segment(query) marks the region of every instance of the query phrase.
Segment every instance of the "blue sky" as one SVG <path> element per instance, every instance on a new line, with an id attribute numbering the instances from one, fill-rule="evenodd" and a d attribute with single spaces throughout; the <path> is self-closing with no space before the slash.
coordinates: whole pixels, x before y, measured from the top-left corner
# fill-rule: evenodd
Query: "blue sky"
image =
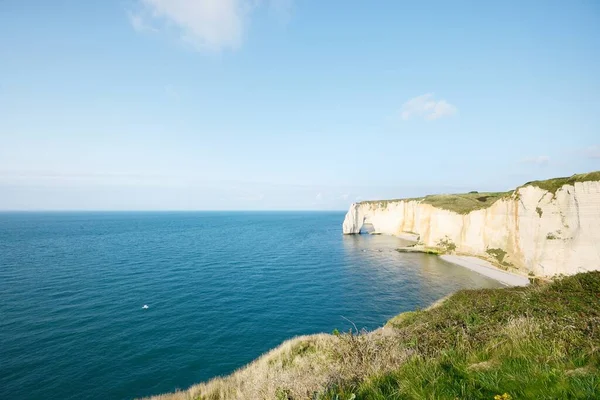
<path id="1" fill-rule="evenodd" d="M 65 1 L 1 0 L 0 5 L 0 209 L 140 209 L 346 209 L 351 202 L 361 199 L 409 197 L 428 193 L 509 189 L 526 181 L 600 169 L 600 4 L 596 1 L 422 1 L 196 0 Z"/>

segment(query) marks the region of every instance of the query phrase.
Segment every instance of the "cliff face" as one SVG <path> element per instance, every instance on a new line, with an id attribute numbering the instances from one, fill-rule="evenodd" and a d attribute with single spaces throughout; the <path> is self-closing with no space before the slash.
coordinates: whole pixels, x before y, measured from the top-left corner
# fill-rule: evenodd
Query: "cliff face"
<path id="1" fill-rule="evenodd" d="M 525 273 L 532 272 L 537 276 L 569 275 L 581 272 L 600 269 L 600 180 L 562 185 L 555 193 L 530 185 L 519 188 L 513 194 L 500 199 L 487 208 L 462 214 L 435 207 L 420 200 L 402 200 L 382 202 L 365 202 L 352 204 L 343 223 L 343 234 L 357 234 L 365 223 L 371 223 L 376 232 L 387 234 L 417 233 L 425 246 L 438 246 L 450 243 L 456 246 L 455 252 L 488 258 L 499 264 L 515 268 Z"/>

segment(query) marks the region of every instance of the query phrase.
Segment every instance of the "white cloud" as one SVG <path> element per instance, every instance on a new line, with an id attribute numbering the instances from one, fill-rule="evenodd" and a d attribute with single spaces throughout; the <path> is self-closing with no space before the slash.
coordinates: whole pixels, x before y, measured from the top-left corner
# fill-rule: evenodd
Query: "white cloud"
<path id="1" fill-rule="evenodd" d="M 527 157 L 521 160 L 522 163 L 531 164 L 542 165 L 546 165 L 550 162 L 550 158 L 549 156 L 539 155 L 541 156 Z"/>
<path id="2" fill-rule="evenodd" d="M 293 0 L 138 0 L 138 12 L 130 14 L 130 21 L 134 29 L 139 32 L 150 31 L 173 31 L 185 42 L 191 45 L 198 50 L 218 51 L 224 49 L 237 49 L 242 43 L 245 29 L 251 12 L 262 4 L 267 3 L 275 16 L 284 20 L 289 19 Z"/>
<path id="3" fill-rule="evenodd" d="M 349 198 L 349 194 L 343 194 L 339 197 L 343 200 L 347 200 Z"/>
<path id="4" fill-rule="evenodd" d="M 428 120 L 433 120 L 448 116 L 455 115 L 458 110 L 455 106 L 449 103 L 445 100 L 436 100 L 431 92 L 411 99 L 404 103 L 401 110 L 401 116 L 404 121 L 414 117 L 424 118 Z"/>

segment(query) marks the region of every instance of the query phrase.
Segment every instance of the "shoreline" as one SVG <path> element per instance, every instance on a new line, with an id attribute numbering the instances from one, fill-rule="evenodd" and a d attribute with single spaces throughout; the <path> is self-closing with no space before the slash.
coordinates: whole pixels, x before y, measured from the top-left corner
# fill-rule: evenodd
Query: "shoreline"
<path id="1" fill-rule="evenodd" d="M 400 253 L 420 253 L 436 255 L 441 259 L 447 262 L 458 266 L 463 267 L 495 280 L 508 287 L 517 286 L 526 286 L 530 284 L 529 278 L 526 276 L 502 270 L 498 268 L 488 261 L 475 256 L 461 255 L 451 255 L 441 253 L 439 249 L 435 248 L 430 248 L 419 246 L 411 246 L 395 249 Z"/>
<path id="2" fill-rule="evenodd" d="M 311 343 L 311 348 L 323 347 L 332 338 L 336 338 L 336 334 L 319 333 L 296 336 L 286 339 L 279 344 L 260 355 L 247 364 L 241 366 L 228 375 L 222 376 L 216 376 L 205 381 L 193 385 L 183 391 L 154 395 L 139 400 L 181 400 L 196 396 L 200 393 L 206 393 L 216 389 L 218 390 L 227 385 L 227 380 L 235 382 L 243 381 L 247 376 L 253 376 L 257 369 L 268 368 L 264 365 L 276 365 L 273 361 L 293 353 L 293 350 L 304 343 Z M 527 277 L 504 271 L 497 268 L 487 261 L 473 256 L 446 255 L 428 252 L 449 263 L 466 268 L 497 281 L 506 287 L 521 286 L 526 286 L 530 283 Z M 394 320 L 403 315 L 409 315 L 415 312 L 407 311 L 398 314 L 384 322 L 381 326 L 366 333 L 367 337 L 371 337 L 380 340 L 393 340 L 395 333 Z M 452 292 L 436 300 L 423 310 L 428 311 L 440 307 L 457 292 Z M 413 246 L 395 250 L 409 253 L 418 252 L 427 254 L 428 250 Z M 404 237 L 396 236 L 406 240 L 412 240 L 411 236 L 405 235 Z M 293 357 L 301 357 L 301 354 Z"/>
<path id="3" fill-rule="evenodd" d="M 445 261 L 471 270 L 485 276 L 493 279 L 501 283 L 506 286 L 528 286 L 530 283 L 529 278 L 524 276 L 502 270 L 494 266 L 489 262 L 473 256 L 443 255 L 439 255 L 440 259 Z"/>

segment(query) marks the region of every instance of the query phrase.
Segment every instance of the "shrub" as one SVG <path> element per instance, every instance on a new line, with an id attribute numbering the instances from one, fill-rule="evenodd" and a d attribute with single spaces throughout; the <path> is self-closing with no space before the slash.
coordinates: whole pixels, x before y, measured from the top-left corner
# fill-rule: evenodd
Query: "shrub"
<path id="1" fill-rule="evenodd" d="M 443 237 L 445 238 L 439 240 L 437 244 L 439 248 L 440 248 L 446 253 L 451 253 L 455 251 L 456 249 L 456 244 L 447 237 Z"/>
<path id="2" fill-rule="evenodd" d="M 500 248 L 491 248 L 486 250 L 486 254 L 487 253 L 496 260 L 498 264 L 502 267 L 511 267 L 514 265 L 513 264 L 505 260 L 507 253 L 506 251 Z"/>

